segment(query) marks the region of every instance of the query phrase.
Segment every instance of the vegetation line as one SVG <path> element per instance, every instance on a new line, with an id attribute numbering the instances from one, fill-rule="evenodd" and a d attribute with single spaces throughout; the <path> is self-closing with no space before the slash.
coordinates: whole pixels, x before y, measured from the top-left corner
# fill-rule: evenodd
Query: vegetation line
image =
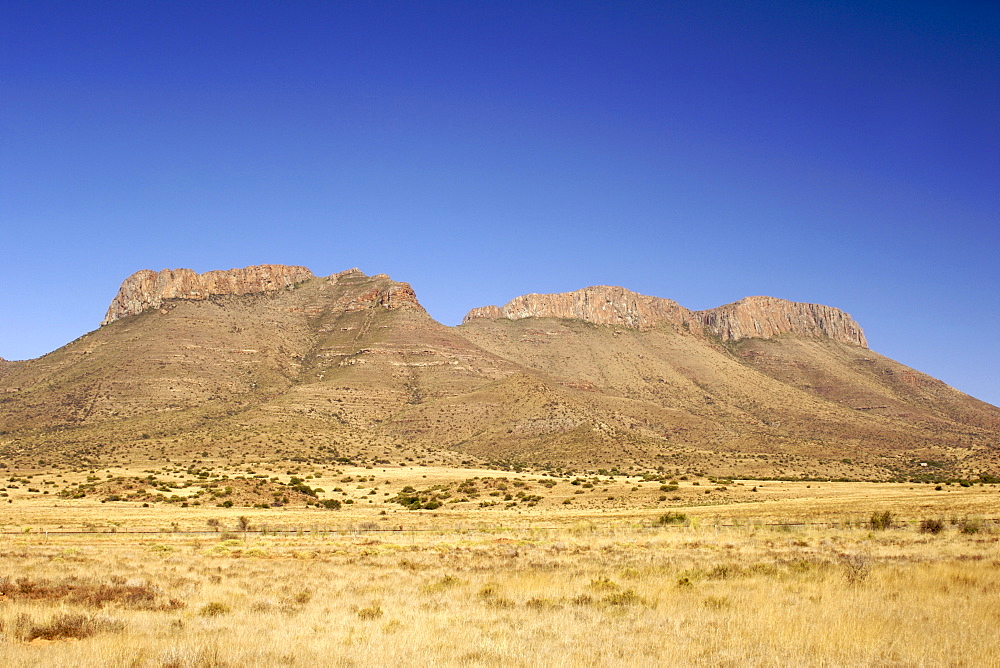
<path id="1" fill-rule="evenodd" d="M 314 529 L 310 528 L 282 529 L 264 529 L 232 530 L 238 533 L 264 535 L 291 534 L 309 533 L 314 534 L 333 534 L 344 535 L 378 533 L 417 533 L 421 532 L 442 533 L 442 528 L 414 528 L 387 527 L 381 528 L 347 529 Z M 23 531 L 0 531 L 0 535 L 44 536 L 51 535 L 97 535 L 114 534 L 137 535 L 214 535 L 221 532 L 210 530 L 127 530 L 105 529 L 101 530 L 47 530 L 35 532 Z M 734 528 L 799 526 L 848 527 L 853 525 L 865 526 L 870 524 L 870 520 L 845 520 L 825 522 L 808 521 L 794 522 L 741 522 L 725 524 L 699 523 L 703 528 Z M 469 532 L 487 533 L 503 530 L 522 530 L 526 527 L 506 527 L 498 525 L 478 528 Z M 635 529 L 656 530 L 674 528 L 685 528 L 691 526 L 683 523 L 675 523 L 644 527 L 631 527 Z M 526 529 L 533 531 L 557 531 L 566 529 L 566 526 L 531 526 Z M 914 524 L 918 525 L 925 520 L 911 519 L 896 519 L 892 521 L 897 525 Z M 993 522 L 1000 523 L 1000 518 L 981 518 L 981 522 Z M 595 528 L 593 532 L 599 532 L 601 528 Z"/>

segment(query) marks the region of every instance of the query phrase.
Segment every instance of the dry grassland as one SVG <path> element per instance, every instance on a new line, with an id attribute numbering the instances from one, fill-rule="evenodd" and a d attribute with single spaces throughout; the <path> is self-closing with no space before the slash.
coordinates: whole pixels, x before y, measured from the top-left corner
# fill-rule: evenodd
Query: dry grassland
<path id="1" fill-rule="evenodd" d="M 365 665 L 563 666 L 678 665 L 998 665 L 997 629 L 1000 621 L 1000 535 L 997 488 L 893 484 L 678 480 L 677 500 L 662 503 L 659 482 L 602 478 L 589 489 L 562 477 L 549 488 L 538 475 L 428 468 L 314 471 L 308 483 L 356 500 L 338 511 L 301 507 L 253 508 L 126 503 L 28 493 L 23 482 L 10 491 L 0 543 L 0 652 L 3 665 L 120 666 Z M 452 488 L 477 477 L 480 498 L 428 510 L 407 510 L 391 500 L 405 485 L 420 489 L 452 483 Z M 479 507 L 492 498 L 482 478 L 521 481 L 541 501 Z M 101 480 L 142 472 L 101 470 Z M 77 481 L 67 472 L 56 486 L 72 487 Z M 339 481 L 374 476 L 376 480 L 359 485 Z M 86 527 L 103 533 L 56 533 Z M 374 488 L 380 501 L 367 504 Z"/>

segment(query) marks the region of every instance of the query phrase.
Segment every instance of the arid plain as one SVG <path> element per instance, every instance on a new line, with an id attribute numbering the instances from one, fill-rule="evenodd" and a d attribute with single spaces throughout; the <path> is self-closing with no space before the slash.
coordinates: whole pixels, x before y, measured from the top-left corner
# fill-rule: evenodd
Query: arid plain
<path id="1" fill-rule="evenodd" d="M 0 361 L 0 658 L 11 666 L 465 665 L 469 666 L 768 665 L 996 665 L 1000 599 L 1000 410 L 869 350 L 860 326 L 838 309 L 756 296 L 704 312 L 605 285 L 558 295 L 525 295 L 504 306 L 475 308 L 459 328 L 431 320 L 407 284 L 353 270 L 318 278 L 302 267 L 267 266 L 220 272 L 142 271 L 126 280 L 100 328 L 37 360 Z"/>
<path id="2" fill-rule="evenodd" d="M 3 656 L 6 665 L 235 666 L 240 665 L 567 665 L 989 665 L 996 662 L 995 628 L 1000 619 L 1000 547 L 996 485 L 799 482 L 549 474 L 435 467 L 316 467 L 231 469 L 215 461 L 184 468 L 13 473 L 6 487 L 0 582 Z M 307 487 L 306 499 L 340 501 L 338 510 L 292 503 L 276 508 L 227 506 L 226 500 L 262 503 Z M 126 497 L 149 494 L 193 500 L 142 504 Z M 269 483 L 254 500 L 239 490 L 247 479 Z M 412 503 L 438 499 L 441 507 L 411 510 Z"/>

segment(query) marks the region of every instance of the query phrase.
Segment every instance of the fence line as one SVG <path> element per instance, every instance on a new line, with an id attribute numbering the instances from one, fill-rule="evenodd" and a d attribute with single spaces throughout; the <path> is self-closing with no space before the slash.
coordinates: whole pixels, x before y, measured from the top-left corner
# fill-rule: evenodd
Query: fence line
<path id="1" fill-rule="evenodd" d="M 502 531 L 547 531 L 574 530 L 573 525 L 553 526 L 534 526 L 520 527 L 498 525 L 473 529 L 459 529 L 403 527 L 295 528 L 273 529 L 269 527 L 246 529 L 197 530 L 165 529 L 134 530 L 113 528 L 70 530 L 49 530 L 40 528 L 29 531 L 0 531 L 0 535 L 9 536 L 94 535 L 116 534 L 127 535 L 204 535 L 239 534 L 271 535 L 302 534 L 316 535 L 325 534 L 350 535 L 373 533 L 394 533 L 398 534 L 413 533 L 488 533 Z M 871 523 L 867 520 L 847 520 L 824 522 L 809 521 L 795 522 L 747 522 L 723 524 L 695 521 L 696 528 L 735 528 L 827 526 L 851 528 L 861 528 Z M 620 529 L 642 530 L 655 530 L 692 528 L 692 523 L 685 522 L 677 524 L 649 525 L 633 527 L 594 527 L 593 532 Z M 893 525 L 918 524 L 924 520 L 910 519 L 893 520 Z M 974 518 L 978 521 L 1000 523 L 1000 518 Z"/>

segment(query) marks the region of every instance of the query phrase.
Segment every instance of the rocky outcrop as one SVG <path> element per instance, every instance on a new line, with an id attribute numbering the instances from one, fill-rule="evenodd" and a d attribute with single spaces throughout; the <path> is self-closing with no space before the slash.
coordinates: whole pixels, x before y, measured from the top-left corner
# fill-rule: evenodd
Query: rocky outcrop
<path id="1" fill-rule="evenodd" d="M 568 293 L 554 294 L 531 294 L 518 297 L 502 307 L 489 306 L 473 309 L 466 316 L 463 323 L 478 319 L 519 319 L 533 317 L 547 317 L 577 319 L 597 324 L 622 326 L 640 330 L 648 330 L 665 323 L 694 332 L 703 331 L 727 342 L 750 338 L 775 338 L 784 334 L 826 338 L 863 347 L 868 347 L 862 329 L 849 315 L 838 309 L 817 304 L 801 303 L 768 297 L 751 297 L 713 309 L 693 312 L 671 300 L 637 294 L 620 287 L 596 286 Z"/>
<path id="2" fill-rule="evenodd" d="M 576 319 L 598 324 L 617 325 L 642 330 L 649 329 L 667 321 L 678 326 L 693 322 L 693 315 L 689 310 L 670 300 L 638 294 L 620 287 L 608 286 L 594 286 L 568 293 L 552 294 L 531 294 L 517 297 L 502 307 L 488 306 L 472 310 L 465 316 L 464 323 L 476 318 L 505 318 L 513 320 L 531 317 L 546 317 Z"/>
<path id="3" fill-rule="evenodd" d="M 188 269 L 165 269 L 159 272 L 141 270 L 128 277 L 122 284 L 101 324 L 105 325 L 123 317 L 140 313 L 151 308 L 158 308 L 167 299 L 205 300 L 214 295 L 240 295 L 276 291 L 314 277 L 311 271 L 305 267 L 277 265 L 259 265 L 238 269 L 211 271 L 200 274 Z"/>
<path id="4" fill-rule="evenodd" d="M 499 319 L 507 317 L 500 308 L 494 305 L 489 305 L 487 306 L 474 308 L 467 313 L 463 320 L 463 323 L 476 319 Z"/>
<path id="5" fill-rule="evenodd" d="M 349 294 L 336 304 L 338 308 L 345 311 L 356 311 L 376 307 L 391 309 L 397 309 L 409 307 L 414 307 L 422 309 L 411 286 L 406 283 L 398 283 L 392 282 L 387 287 L 374 287 L 360 294 Z"/>
<path id="6" fill-rule="evenodd" d="M 795 302 L 764 296 L 746 297 L 737 302 L 697 313 L 708 332 L 724 340 L 738 340 L 748 338 L 775 338 L 784 334 L 792 334 L 814 337 L 823 337 L 867 348 L 867 342 L 861 327 L 847 313 L 832 307 L 816 304 Z"/>

